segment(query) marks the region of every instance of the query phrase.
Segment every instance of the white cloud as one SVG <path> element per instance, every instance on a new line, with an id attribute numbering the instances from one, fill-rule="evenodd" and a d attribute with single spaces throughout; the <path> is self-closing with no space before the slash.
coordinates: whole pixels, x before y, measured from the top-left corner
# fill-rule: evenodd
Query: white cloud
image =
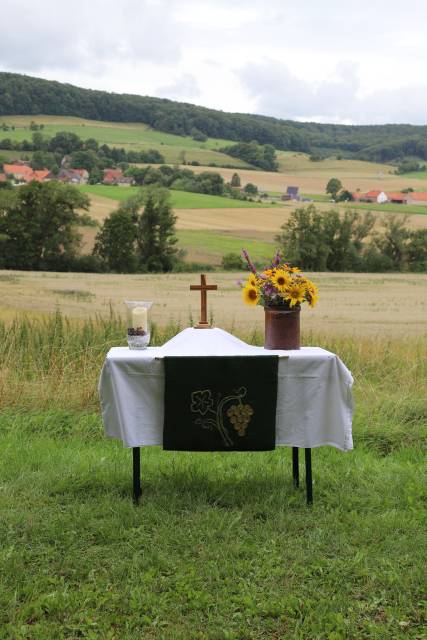
<path id="1" fill-rule="evenodd" d="M 424 106 L 427 92 L 425 30 L 427 7 L 425 0 L 413 0 L 407 5 L 386 0 L 323 0 L 268 0 L 197 0 L 93 0 L 79 5 L 49 0 L 38 3 L 33 0 L 2 0 L 0 30 L 0 68 L 68 82 L 87 87 L 194 101 L 209 107 L 245 112 L 256 111 L 280 117 L 342 122 L 427 122 Z"/>

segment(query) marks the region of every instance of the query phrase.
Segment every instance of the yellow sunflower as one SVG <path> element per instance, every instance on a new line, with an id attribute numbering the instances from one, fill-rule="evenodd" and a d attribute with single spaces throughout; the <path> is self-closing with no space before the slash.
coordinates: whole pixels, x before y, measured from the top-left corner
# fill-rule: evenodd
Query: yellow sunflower
<path id="1" fill-rule="evenodd" d="M 272 283 L 279 292 L 284 292 L 286 288 L 291 284 L 291 279 L 288 273 L 283 269 L 277 269 L 270 279 Z"/>
<path id="2" fill-rule="evenodd" d="M 306 286 L 308 302 L 310 307 L 314 307 L 319 299 L 318 288 L 315 284 L 310 281 L 308 281 Z"/>
<path id="3" fill-rule="evenodd" d="M 307 290 L 305 284 L 301 282 L 295 282 L 286 287 L 286 289 L 284 292 L 284 299 L 288 301 L 290 307 L 292 307 L 303 302 L 305 299 L 305 295 Z"/>
<path id="4" fill-rule="evenodd" d="M 260 297 L 258 288 L 249 284 L 247 284 L 243 289 L 243 299 L 246 304 L 253 306 L 257 304 L 259 300 Z"/>
<path id="5" fill-rule="evenodd" d="M 257 278 L 254 274 L 250 274 L 248 277 L 245 287 L 248 286 L 257 287 L 258 285 Z"/>

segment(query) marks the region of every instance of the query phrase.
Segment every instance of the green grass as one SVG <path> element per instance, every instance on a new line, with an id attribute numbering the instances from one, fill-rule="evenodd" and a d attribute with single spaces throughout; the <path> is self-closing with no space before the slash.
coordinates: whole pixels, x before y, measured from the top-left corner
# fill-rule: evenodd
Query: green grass
<path id="1" fill-rule="evenodd" d="M 419 179 L 427 179 L 427 170 L 424 171 L 414 172 L 412 172 L 403 174 L 403 177 Z"/>
<path id="2" fill-rule="evenodd" d="M 164 452 L 152 447 L 142 451 L 143 498 L 138 508 L 131 502 L 131 454 L 121 444 L 104 438 L 98 409 L 97 382 L 104 355 L 110 346 L 124 343 L 125 327 L 118 318 L 67 323 L 59 314 L 50 319 L 29 321 L 21 317 L 8 326 L 0 322 L 0 417 L 0 639 L 5 640 L 109 639 L 210 640 L 318 639 L 322 640 L 422 638 L 425 623 L 426 485 L 426 337 L 412 340 L 315 336 L 304 336 L 304 343 L 318 344 L 338 353 L 354 374 L 356 407 L 354 423 L 355 451 L 346 454 L 327 447 L 313 450 L 314 507 L 306 508 L 303 489 L 293 490 L 289 449 L 250 454 L 200 454 Z M 153 342 L 158 345 L 180 329 L 173 325 L 160 334 L 154 330 Z M 245 337 L 259 343 L 260 336 Z"/>
<path id="3" fill-rule="evenodd" d="M 270 204 L 237 200 L 225 197 L 171 190 L 170 192 L 171 196 L 172 206 L 179 209 L 184 208 L 195 209 L 199 208 L 203 209 L 218 208 L 254 208 L 274 206 Z M 78 187 L 83 192 L 109 198 L 120 201 L 125 200 L 137 192 L 136 188 L 130 188 L 99 185 L 83 185 Z"/>
<path id="4" fill-rule="evenodd" d="M 271 256 L 274 251 L 275 246 L 273 242 L 260 241 L 241 236 L 224 233 L 220 233 L 208 230 L 178 230 L 177 235 L 180 248 L 189 251 L 199 247 L 203 247 L 204 261 L 211 264 L 220 264 L 223 255 L 229 253 L 236 253 L 241 255 L 242 247 L 245 247 L 254 261 L 267 263 L 271 261 Z"/>
<path id="5" fill-rule="evenodd" d="M 325 194 L 302 194 L 302 197 L 305 198 L 318 202 L 329 202 L 331 198 L 330 197 L 329 195 Z"/>
<path id="6" fill-rule="evenodd" d="M 348 208 L 382 212 L 398 213 L 403 215 L 408 214 L 412 214 L 427 215 L 427 206 L 410 205 L 388 204 L 366 203 L 358 203 L 350 202 L 348 203 L 339 203 L 340 206 L 344 206 Z"/>

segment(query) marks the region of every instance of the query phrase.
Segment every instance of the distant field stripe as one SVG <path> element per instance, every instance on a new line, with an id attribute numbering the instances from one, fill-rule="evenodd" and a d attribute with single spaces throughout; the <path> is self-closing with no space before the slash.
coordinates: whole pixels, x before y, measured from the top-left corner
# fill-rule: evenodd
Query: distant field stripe
<path id="1" fill-rule="evenodd" d="M 173 208 L 181 209 L 237 208 L 235 209 L 260 208 L 275 206 L 263 203 L 242 201 L 224 197 L 202 194 L 171 190 L 171 199 Z M 97 185 L 81 185 L 80 190 L 86 193 L 113 199 L 122 202 L 138 192 L 137 188 Z"/>
<path id="2" fill-rule="evenodd" d="M 336 203 L 347 208 L 366 210 L 378 212 L 389 212 L 399 214 L 412 214 L 427 215 L 427 206 L 411 205 L 388 204 L 366 203 L 361 203 L 350 202 L 346 203 Z"/>

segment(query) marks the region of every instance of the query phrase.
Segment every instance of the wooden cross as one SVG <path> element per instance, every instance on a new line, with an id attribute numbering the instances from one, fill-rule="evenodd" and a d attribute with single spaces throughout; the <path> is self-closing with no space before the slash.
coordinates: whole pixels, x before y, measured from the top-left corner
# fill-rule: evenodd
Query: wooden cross
<path id="1" fill-rule="evenodd" d="M 203 274 L 200 276 L 201 280 L 201 285 L 190 285 L 190 290 L 196 290 L 201 292 L 201 305 L 200 320 L 198 324 L 193 328 L 211 328 L 211 326 L 207 320 L 207 290 L 216 290 L 218 289 L 217 285 L 206 285 L 206 278 Z"/>

